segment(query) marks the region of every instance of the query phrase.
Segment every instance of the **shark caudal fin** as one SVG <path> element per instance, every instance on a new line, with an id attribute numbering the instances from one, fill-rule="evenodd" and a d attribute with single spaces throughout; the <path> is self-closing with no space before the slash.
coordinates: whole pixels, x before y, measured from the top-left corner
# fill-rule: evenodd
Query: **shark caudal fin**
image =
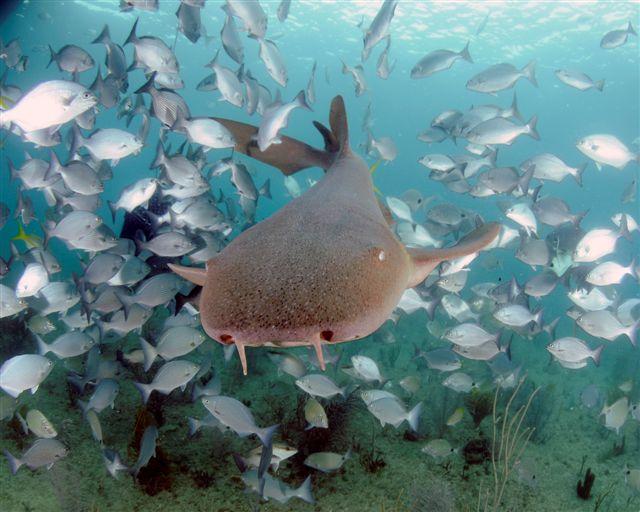
<path id="1" fill-rule="evenodd" d="M 491 222 L 483 224 L 457 242 L 455 246 L 439 249 L 423 249 L 411 248 L 407 249 L 413 261 L 414 267 L 414 273 L 408 284 L 408 287 L 413 287 L 422 282 L 435 268 L 439 264 L 443 261 L 461 257 L 477 252 L 490 244 L 499 234 L 501 228 L 499 224 Z"/>
<path id="2" fill-rule="evenodd" d="M 256 141 L 259 128 L 249 124 L 227 119 L 214 117 L 213 119 L 220 123 L 232 133 L 236 142 L 234 150 L 277 168 L 285 175 L 290 175 L 307 168 L 314 167 L 319 167 L 326 170 L 332 165 L 338 152 L 348 148 L 348 131 L 346 114 L 344 102 L 341 96 L 336 96 L 332 102 L 330 112 L 330 131 L 320 123 L 313 123 L 323 137 L 325 145 L 324 152 L 294 138 L 280 135 L 281 143 L 271 145 L 262 152 L 259 148 Z"/>

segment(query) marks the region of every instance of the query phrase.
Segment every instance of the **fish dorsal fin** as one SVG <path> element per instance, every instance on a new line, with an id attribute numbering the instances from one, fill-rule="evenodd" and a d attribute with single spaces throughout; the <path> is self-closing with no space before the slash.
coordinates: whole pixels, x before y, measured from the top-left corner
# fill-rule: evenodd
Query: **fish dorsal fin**
<path id="1" fill-rule="evenodd" d="M 339 144 L 341 151 L 348 150 L 349 148 L 348 135 L 348 126 L 345 105 L 342 96 L 339 95 L 334 97 L 331 103 L 330 114 L 330 118 L 329 118 L 331 130 Z"/>
<path id="2" fill-rule="evenodd" d="M 437 265 L 443 261 L 461 257 L 477 252 L 492 243 L 500 232 L 500 224 L 496 223 L 487 223 L 480 226 L 466 236 L 459 240 L 457 244 L 451 247 L 440 249 L 419 249 L 409 248 L 407 250 L 412 259 L 414 267 L 413 275 L 409 282 L 408 287 L 413 287 L 420 283 L 434 270 Z"/>

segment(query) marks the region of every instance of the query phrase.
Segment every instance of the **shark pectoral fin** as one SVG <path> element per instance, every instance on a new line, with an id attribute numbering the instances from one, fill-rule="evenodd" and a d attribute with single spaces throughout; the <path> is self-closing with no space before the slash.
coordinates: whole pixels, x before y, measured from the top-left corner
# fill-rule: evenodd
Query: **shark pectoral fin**
<path id="1" fill-rule="evenodd" d="M 206 269 L 193 267 L 188 267 L 180 265 L 174 264 L 169 263 L 168 266 L 173 272 L 177 274 L 181 277 L 199 286 L 204 286 L 206 278 Z"/>
<path id="2" fill-rule="evenodd" d="M 443 261 L 461 257 L 479 251 L 493 242 L 499 234 L 501 228 L 499 223 L 487 223 L 480 226 L 470 233 L 458 241 L 458 243 L 452 247 L 440 249 L 428 249 L 408 248 L 407 250 L 412 259 L 413 265 L 413 274 L 409 282 L 407 287 L 413 287 L 420 283 L 434 270 L 437 265 Z"/>
<path id="3" fill-rule="evenodd" d="M 284 175 L 290 175 L 307 168 L 314 167 L 319 167 L 323 169 L 328 169 L 334 161 L 334 155 L 317 149 L 307 144 L 292 138 L 280 135 L 281 142 L 277 144 L 271 144 L 265 151 L 261 151 L 255 142 L 258 131 L 258 127 L 244 123 L 222 118 L 212 118 L 221 124 L 233 134 L 235 141 L 234 150 L 279 169 Z"/>
<path id="4" fill-rule="evenodd" d="M 310 340 L 310 344 L 314 347 L 316 355 L 322 371 L 326 371 L 326 366 L 322 349 L 322 342 L 319 336 Z"/>

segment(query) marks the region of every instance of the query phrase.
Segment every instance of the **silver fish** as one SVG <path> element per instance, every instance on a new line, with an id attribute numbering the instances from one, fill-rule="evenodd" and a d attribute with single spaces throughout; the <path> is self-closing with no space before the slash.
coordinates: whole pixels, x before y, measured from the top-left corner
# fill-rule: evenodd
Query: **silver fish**
<path id="1" fill-rule="evenodd" d="M 265 447 L 271 445 L 273 435 L 279 426 L 277 425 L 261 428 L 256 425 L 255 420 L 250 410 L 243 404 L 239 401 L 230 397 L 220 395 L 202 398 L 202 403 L 213 416 L 224 425 L 233 430 L 241 437 L 245 437 L 254 433 Z"/>
<path id="2" fill-rule="evenodd" d="M 151 72 L 156 71 L 160 72 L 179 73 L 179 63 L 174 53 L 161 39 L 151 36 L 146 36 L 138 37 L 136 34 L 138 19 L 136 19 L 130 33 L 123 46 L 129 44 L 133 44 L 135 49 L 134 56 L 134 66 L 144 68 L 146 72 Z"/>
<path id="3" fill-rule="evenodd" d="M 339 388 L 332 380 L 325 376 L 320 374 L 309 374 L 296 380 L 296 385 L 311 396 L 325 398 L 330 398 L 339 394 L 345 397 L 347 388 Z"/>
<path id="4" fill-rule="evenodd" d="M 587 75 L 579 71 L 559 69 L 555 71 L 555 74 L 560 81 L 574 88 L 582 91 L 594 88 L 599 91 L 603 91 L 605 80 L 603 79 L 595 82 Z"/>
<path id="5" fill-rule="evenodd" d="M 21 466 L 25 465 L 33 471 L 41 467 L 45 467 L 49 469 L 59 460 L 63 458 L 67 455 L 68 451 L 66 447 L 56 439 L 45 439 L 37 439 L 32 446 L 19 458 L 14 457 L 8 450 L 3 451 L 7 457 L 12 474 L 15 474 Z"/>
<path id="6" fill-rule="evenodd" d="M 251 35 L 257 38 L 261 38 L 265 36 L 267 29 L 267 17 L 258 0 L 227 0 L 227 5 L 231 13 L 242 20 L 245 30 Z"/>
<path id="7" fill-rule="evenodd" d="M 392 398 L 381 398 L 368 404 L 367 408 L 380 422 L 383 427 L 388 423 L 397 428 L 406 420 L 412 430 L 417 431 L 419 419 L 422 412 L 423 403 L 419 402 L 410 412 L 405 408 L 403 404 L 396 399 Z"/>
<path id="8" fill-rule="evenodd" d="M 54 126 L 62 125 L 96 105 L 98 100 L 94 94 L 83 86 L 75 82 L 60 80 L 53 80 L 41 83 L 23 95 L 14 107 L 2 112 L 1 124 L 7 127 L 12 123 L 20 127 L 23 131 L 28 132 L 45 129 Z"/>
<path id="9" fill-rule="evenodd" d="M 99 129 L 85 139 L 78 128 L 74 125 L 71 153 L 75 153 L 84 146 L 95 160 L 110 160 L 112 166 L 116 166 L 120 159 L 133 154 L 139 154 L 143 146 L 143 142 L 137 136 L 126 131 L 114 128 L 109 128 Z"/>
<path id="10" fill-rule="evenodd" d="M 259 46 L 259 55 L 265 66 L 269 74 L 273 79 L 277 83 L 282 87 L 286 87 L 288 80 L 288 73 L 280 52 L 277 46 L 273 41 L 266 39 L 258 38 Z"/>
<path id="11" fill-rule="evenodd" d="M 95 342 L 90 336 L 81 331 L 71 331 L 60 336 L 52 343 L 46 344 L 40 336 L 36 335 L 36 339 L 40 355 L 45 355 L 50 352 L 54 353 L 58 357 L 62 359 L 81 355 L 87 352 L 94 346 Z"/>
<path id="12" fill-rule="evenodd" d="M 537 87 L 537 82 L 535 76 L 535 61 L 531 61 L 521 70 L 519 70 L 509 63 L 502 63 L 494 65 L 471 78 L 466 85 L 467 89 L 478 92 L 493 94 L 499 91 L 513 87 L 520 78 L 527 78 L 533 85 Z"/>
<path id="13" fill-rule="evenodd" d="M 276 144 L 280 143 L 279 132 L 287 126 L 289 117 L 295 108 L 304 108 L 311 111 L 311 107 L 307 103 L 304 91 L 300 91 L 291 102 L 281 105 L 266 112 L 259 127 L 257 135 L 257 143 L 260 151 L 264 151 L 272 144 Z"/>
<path id="14" fill-rule="evenodd" d="M 9 395 L 16 398 L 24 391 L 29 389 L 33 395 L 37 390 L 39 386 L 46 378 L 53 367 L 52 361 L 40 355 L 32 354 L 25 354 L 12 357 L 4 362 L 0 368 L 0 387 Z"/>
<path id="15" fill-rule="evenodd" d="M 449 50 L 436 50 L 431 52 L 421 59 L 412 69 L 410 75 L 412 79 L 424 78 L 439 72 L 450 68 L 456 61 L 461 59 L 473 64 L 473 60 L 469 52 L 469 41 L 466 45 L 460 52 L 456 52 Z"/>
<path id="16" fill-rule="evenodd" d="M 623 45 L 626 43 L 629 35 L 633 35 L 637 36 L 637 33 L 634 29 L 630 20 L 626 28 L 627 29 L 619 29 L 608 32 L 602 38 L 600 43 L 600 47 L 604 49 L 613 49 Z"/>
<path id="17" fill-rule="evenodd" d="M 136 382 L 133 383 L 141 394 L 143 402 L 146 404 L 151 394 L 154 390 L 164 394 L 169 394 L 175 389 L 179 387 L 184 390 L 186 386 L 193 378 L 199 370 L 199 366 L 191 361 L 181 360 L 174 360 L 166 363 L 159 369 L 151 383 L 147 384 Z"/>
<path id="18" fill-rule="evenodd" d="M 75 45 L 65 45 L 56 53 L 51 46 L 49 46 L 50 56 L 50 60 L 47 66 L 48 67 L 54 62 L 56 63 L 60 71 L 66 71 L 75 75 L 76 74 L 87 70 L 93 67 L 95 63 L 92 57 L 83 49 Z"/>
<path id="19" fill-rule="evenodd" d="M 220 37 L 225 52 L 235 61 L 239 64 L 242 64 L 244 59 L 244 47 L 240 37 L 234 20 L 229 8 L 226 5 L 221 8 L 227 13 Z"/>
<path id="20" fill-rule="evenodd" d="M 389 36 L 389 28 L 395 12 L 398 2 L 397 0 L 384 0 L 384 1 L 368 29 L 364 33 L 363 41 L 362 62 L 367 60 L 373 48 L 381 41 Z"/>
<path id="21" fill-rule="evenodd" d="M 151 367 L 155 359 L 159 356 L 166 361 L 185 355 L 196 349 L 205 339 L 205 336 L 197 329 L 187 326 L 176 326 L 168 329 L 161 334 L 157 341 L 155 346 L 152 345 L 143 338 L 140 338 L 140 342 L 144 355 L 144 368 L 147 372 Z"/>

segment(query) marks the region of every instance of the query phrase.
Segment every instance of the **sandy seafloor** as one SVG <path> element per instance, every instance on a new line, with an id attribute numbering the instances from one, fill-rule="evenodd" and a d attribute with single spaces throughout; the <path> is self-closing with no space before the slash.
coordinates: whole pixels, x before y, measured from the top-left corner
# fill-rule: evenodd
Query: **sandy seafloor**
<path id="1" fill-rule="evenodd" d="M 285 505 L 264 501 L 258 510 L 345 511 L 405 511 L 476 510 L 479 488 L 493 486 L 490 462 L 465 468 L 461 446 L 480 435 L 491 437 L 491 416 L 486 417 L 477 430 L 468 415 L 454 427 L 439 426 L 463 400 L 462 396 L 439 385 L 446 375 L 427 369 L 421 359 L 413 360 L 413 343 L 424 349 L 442 345 L 426 329 L 427 316 L 420 312 L 401 319 L 393 331 L 395 343 L 385 345 L 377 335 L 344 346 L 345 358 L 357 352 L 376 358 L 385 369 L 385 376 L 395 383 L 405 375 L 421 375 L 422 386 L 415 398 L 404 395 L 411 406 L 421 399 L 425 405 L 418 439 L 405 439 L 405 428 L 382 427 L 355 397 L 341 409 L 343 420 L 332 426 L 323 450 L 345 452 L 351 444 L 360 450 L 337 473 L 323 474 L 294 462 L 284 462 L 277 476 L 295 487 L 311 473 L 315 506 L 293 498 Z M 155 392 L 151 404 L 163 412 L 159 445 L 167 462 L 159 468 L 162 477 L 152 477 L 144 486 L 170 485 L 151 497 L 131 476 L 122 473 L 117 480 L 108 475 L 102 461 L 101 452 L 78 408 L 70 406 L 73 395 L 69 394 L 60 362 L 35 396 L 23 395 L 24 403 L 42 410 L 58 430 L 60 439 L 71 449 L 69 455 L 48 471 L 23 468 L 13 477 L 5 461 L 0 467 L 0 507 L 3 512 L 26 511 L 251 511 L 258 502 L 256 495 L 246 493 L 230 453 L 245 453 L 259 444 L 254 438 L 241 440 L 234 434 L 207 428 L 192 438 L 188 438 L 187 416 L 202 417 L 206 411 L 201 404 L 190 403 L 189 394 L 176 391 L 163 400 Z M 640 499 L 624 484 L 623 466 L 636 467 L 640 457 L 640 423 L 629 418 L 620 436 L 605 428 L 598 419 L 599 408 L 588 409 L 580 403 L 580 390 L 593 382 L 612 398 L 620 394 L 616 387 L 638 368 L 630 343 L 620 340 L 609 347 L 602 367 L 570 371 L 550 362 L 543 349 L 546 333 L 531 341 L 515 337 L 512 348 L 514 360 L 526 363 L 528 377 L 522 397 L 536 385 L 544 386 L 528 417 L 538 428 L 523 457 L 523 470 L 510 478 L 501 511 L 593 511 L 598 496 L 610 491 L 598 510 L 616 512 L 640 510 Z M 262 349 L 250 351 L 250 376 L 243 378 L 235 359 L 223 370 L 221 348 L 205 342 L 205 350 L 213 350 L 215 368 L 222 369 L 222 389 L 249 405 L 259 425 L 291 422 L 280 429 L 294 445 L 303 424 L 296 420 L 297 399 L 304 396 L 288 375 L 281 375 Z M 141 398 L 129 380 L 122 380 L 115 411 L 108 409 L 100 414 L 105 444 L 115 449 L 132 465 L 138 454 L 131 442 Z M 0 447 L 18 455 L 33 441 L 19 433 L 16 420 L 0 423 Z M 439 462 L 419 450 L 430 439 L 439 437 L 439 428 L 458 452 Z M 576 484 L 584 456 L 596 479 L 591 500 L 583 501 L 576 496 Z M 386 464 L 374 474 L 365 470 L 360 456 L 370 451 L 374 433 L 376 453 Z M 613 442 L 620 442 L 624 434 L 624 453 L 613 456 Z M 479 364 L 465 361 L 462 368 L 469 371 L 485 369 Z M 327 371 L 339 382 L 347 382 L 348 378 L 331 368 Z M 429 505 L 439 495 L 451 508 Z M 411 497 L 422 496 L 421 505 L 411 505 Z M 11 334 L 4 328 L 4 344 Z"/>

